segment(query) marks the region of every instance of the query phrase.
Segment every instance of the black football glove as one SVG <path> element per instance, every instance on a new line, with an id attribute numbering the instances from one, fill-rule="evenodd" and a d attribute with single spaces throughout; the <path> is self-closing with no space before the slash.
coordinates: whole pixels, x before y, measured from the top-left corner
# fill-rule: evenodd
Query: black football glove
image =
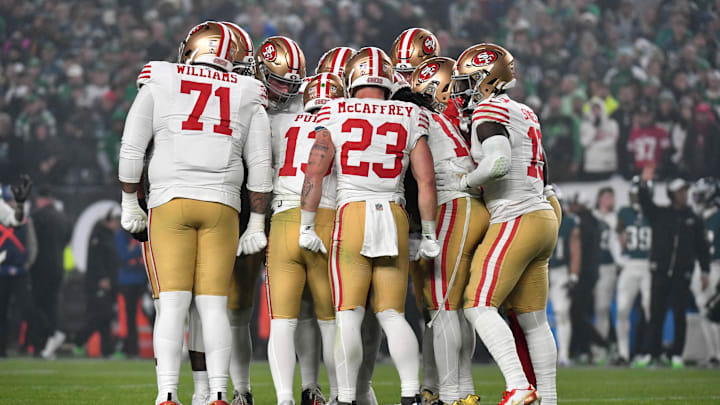
<path id="1" fill-rule="evenodd" d="M 15 201 L 19 204 L 24 203 L 27 199 L 32 189 L 32 181 L 28 174 L 22 174 L 20 178 L 19 182 L 11 186 L 11 190 L 13 194 Z"/>

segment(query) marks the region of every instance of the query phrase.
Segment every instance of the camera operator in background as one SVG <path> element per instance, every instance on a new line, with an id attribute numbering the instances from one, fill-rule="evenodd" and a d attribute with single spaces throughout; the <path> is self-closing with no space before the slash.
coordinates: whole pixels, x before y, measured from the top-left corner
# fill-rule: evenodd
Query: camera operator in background
<path id="1" fill-rule="evenodd" d="M 667 194 L 671 202 L 670 206 L 658 206 L 653 200 L 651 180 L 655 177 L 655 164 L 647 164 L 643 170 L 639 191 L 640 205 L 652 228 L 652 243 L 650 255 L 651 283 L 651 306 L 649 338 L 649 350 L 653 362 L 657 363 L 660 359 L 662 347 L 662 332 L 668 306 L 672 307 L 674 319 L 674 342 L 670 353 L 672 368 L 684 368 L 682 354 L 684 349 L 686 333 L 686 313 L 690 291 L 690 281 L 696 260 L 702 270 L 701 281 L 703 289 L 707 286 L 710 267 L 710 253 L 702 219 L 688 206 L 688 183 L 678 177 L 667 184 Z"/>

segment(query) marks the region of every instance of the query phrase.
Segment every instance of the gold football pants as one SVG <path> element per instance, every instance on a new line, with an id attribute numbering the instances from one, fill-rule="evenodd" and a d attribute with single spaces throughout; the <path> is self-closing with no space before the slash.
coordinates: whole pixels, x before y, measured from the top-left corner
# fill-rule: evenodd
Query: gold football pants
<path id="1" fill-rule="evenodd" d="M 408 218 L 402 206 L 395 203 L 390 204 L 397 229 L 398 239 L 398 256 L 388 256 L 373 258 L 364 257 L 361 253 L 364 239 L 365 217 L 365 202 L 349 202 L 337 210 L 333 232 L 332 250 L 330 252 L 330 272 L 334 305 L 337 310 L 349 310 L 359 307 L 365 307 L 371 285 L 373 293 L 370 302 L 375 313 L 394 308 L 399 313 L 404 313 L 405 301 L 407 289 L 409 263 L 408 258 Z"/>
<path id="2" fill-rule="evenodd" d="M 489 227 L 489 214 L 483 203 L 476 199 L 468 197 L 463 197 L 452 200 L 438 207 L 437 222 L 437 238 L 442 250 L 438 257 L 428 262 L 425 268 L 423 289 L 427 310 L 438 310 L 447 294 L 447 298 L 443 308 L 447 310 L 456 310 L 462 308 L 463 296 L 469 277 L 469 270 L 473 255 Z M 455 276 L 451 286 L 450 283 L 454 273 Z"/>
<path id="3" fill-rule="evenodd" d="M 297 207 L 272 215 L 269 237 L 266 285 L 268 293 L 268 307 L 272 319 L 298 319 L 304 288 L 309 287 L 318 320 L 331 320 L 335 319 L 328 270 L 328 255 L 320 252 L 314 253 L 300 248 L 299 242 L 301 209 Z M 330 245 L 335 210 L 318 208 L 315 222 L 316 231 L 327 249 Z"/>
<path id="4" fill-rule="evenodd" d="M 238 214 L 236 210 L 224 204 L 182 198 L 178 198 L 150 210 L 148 223 L 150 256 L 155 268 L 155 277 L 159 292 L 174 291 L 191 291 L 198 295 L 210 295 L 227 296 L 238 243 Z"/>
<path id="5" fill-rule="evenodd" d="M 510 307 L 517 313 L 524 313 L 542 310 L 546 308 L 548 289 L 548 262 L 557 241 L 558 223 L 554 210 L 540 210 L 526 214 L 504 223 L 491 224 L 471 263 L 470 279 L 465 292 L 465 308 L 480 306 L 498 307 L 503 304 Z"/>

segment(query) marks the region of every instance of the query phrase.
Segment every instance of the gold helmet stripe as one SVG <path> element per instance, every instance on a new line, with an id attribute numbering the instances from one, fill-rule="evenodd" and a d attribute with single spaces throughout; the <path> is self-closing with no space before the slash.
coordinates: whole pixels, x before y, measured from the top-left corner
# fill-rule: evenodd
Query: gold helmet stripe
<path id="1" fill-rule="evenodd" d="M 401 61 L 405 61 L 411 57 L 409 50 L 411 44 L 414 37 L 418 30 L 417 28 L 413 28 L 406 30 L 403 34 L 404 36 L 399 49 L 398 50 L 398 57 Z"/>

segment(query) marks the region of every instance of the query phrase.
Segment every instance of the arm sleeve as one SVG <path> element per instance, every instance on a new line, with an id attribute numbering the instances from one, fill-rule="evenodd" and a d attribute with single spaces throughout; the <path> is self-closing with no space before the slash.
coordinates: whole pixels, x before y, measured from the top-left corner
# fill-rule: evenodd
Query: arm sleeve
<path id="1" fill-rule="evenodd" d="M 139 183 L 142 175 L 145 155 L 147 147 L 153 136 L 153 125 L 154 101 L 149 86 L 143 86 L 139 91 L 128 113 L 122 138 L 121 147 L 119 155 L 119 164 L 118 177 L 121 182 L 130 183 Z"/>
<path id="2" fill-rule="evenodd" d="M 269 121 L 268 117 L 263 106 L 258 104 L 255 108 L 249 130 L 247 141 L 244 146 L 243 157 L 248 169 L 248 177 L 246 186 L 249 191 L 264 193 L 272 191 L 273 186 L 271 140 L 271 135 Z"/>
<path id="3" fill-rule="evenodd" d="M 506 175 L 509 171 L 511 166 L 511 147 L 510 142 L 507 136 L 498 134 L 485 139 L 482 143 L 482 149 L 483 157 L 478 164 L 475 170 L 467 175 L 467 185 L 474 188 L 480 186 L 491 179 L 499 178 Z"/>

